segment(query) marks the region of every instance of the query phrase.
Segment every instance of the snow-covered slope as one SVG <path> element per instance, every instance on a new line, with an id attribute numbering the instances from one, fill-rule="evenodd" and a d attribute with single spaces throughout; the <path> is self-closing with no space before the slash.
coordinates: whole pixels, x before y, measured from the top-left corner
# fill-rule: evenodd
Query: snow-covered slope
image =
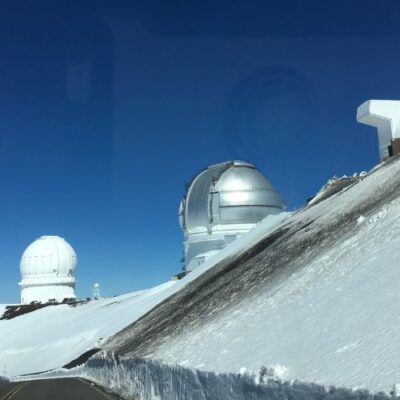
<path id="1" fill-rule="evenodd" d="M 113 351 L 120 357 L 148 357 L 203 370 L 230 372 L 238 372 L 241 367 L 257 370 L 263 365 L 270 367 L 279 364 L 281 372 L 286 369 L 285 378 L 341 386 L 364 386 L 372 390 L 390 390 L 395 382 L 400 382 L 400 360 L 396 355 L 400 348 L 400 316 L 397 311 L 400 300 L 400 196 L 400 160 L 396 157 L 364 176 L 353 179 L 337 191 L 329 184 L 329 192 L 320 193 L 316 202 L 296 212 L 267 218 L 252 231 L 232 244 L 180 281 L 167 283 L 152 289 L 72 307 L 66 305 L 49 307 L 9 320 L 0 320 L 0 370 L 6 368 L 9 375 L 36 372 L 60 367 L 95 346 Z"/>
<path id="2" fill-rule="evenodd" d="M 86 351 L 99 345 L 101 340 L 117 332 L 154 306 L 162 298 L 163 294 L 173 287 L 173 281 L 151 289 L 109 299 L 103 299 L 74 307 L 67 305 L 51 306 L 8 320 L 0 320 L 0 371 L 6 370 L 8 375 L 14 375 L 38 372 L 62 366 Z"/>
<path id="3" fill-rule="evenodd" d="M 236 241 L 216 255 L 194 272 L 179 281 L 171 281 L 150 289 L 108 299 L 102 299 L 73 307 L 66 305 L 51 306 L 8 320 L 0 320 L 0 371 L 6 370 L 8 375 L 15 375 L 33 373 L 61 367 L 65 365 L 90 349 L 100 346 L 102 342 L 110 336 L 115 334 L 141 317 L 158 304 L 184 287 L 198 276 L 222 259 L 229 257 L 248 247 L 255 237 L 266 235 L 278 224 L 291 214 L 284 213 L 278 216 L 271 216 L 260 223 L 251 234 Z M 0 305 L 0 318 L 5 309 L 5 305 Z"/>
<path id="4" fill-rule="evenodd" d="M 263 365 L 280 364 L 287 368 L 286 378 L 326 384 L 366 387 L 373 390 L 390 390 L 395 382 L 400 382 L 400 337 L 398 333 L 400 329 L 400 163 L 397 157 L 324 201 L 304 209 L 284 221 L 266 238 L 254 238 L 254 244 L 234 257 L 226 259 L 207 271 L 173 296 L 159 305 L 143 318 L 117 335 L 106 344 L 107 349 L 115 349 L 117 354 L 153 358 L 190 367 L 213 371 L 238 372 L 241 367 L 258 369 Z"/>
<path id="5" fill-rule="evenodd" d="M 263 365 L 280 364 L 288 368 L 286 378 L 328 384 L 351 386 L 363 386 L 377 390 L 390 389 L 395 382 L 400 382 L 400 360 L 396 355 L 400 349 L 400 259 L 400 198 L 373 215 L 361 220 L 357 234 L 342 241 L 290 275 L 274 283 L 273 287 L 265 286 L 220 315 L 194 330 L 188 330 L 151 353 L 153 358 L 212 371 L 238 371 L 243 366 L 256 369 Z"/>

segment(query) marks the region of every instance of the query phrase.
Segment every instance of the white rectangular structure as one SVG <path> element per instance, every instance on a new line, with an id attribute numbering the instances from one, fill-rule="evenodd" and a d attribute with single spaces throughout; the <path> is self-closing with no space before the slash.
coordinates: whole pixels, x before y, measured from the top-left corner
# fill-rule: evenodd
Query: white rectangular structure
<path id="1" fill-rule="evenodd" d="M 357 110 L 357 121 L 370 126 L 376 127 L 378 132 L 379 148 L 380 159 L 381 161 L 389 157 L 389 147 L 391 144 L 392 139 L 400 138 L 400 101 L 394 100 L 368 100 L 360 105 Z"/>

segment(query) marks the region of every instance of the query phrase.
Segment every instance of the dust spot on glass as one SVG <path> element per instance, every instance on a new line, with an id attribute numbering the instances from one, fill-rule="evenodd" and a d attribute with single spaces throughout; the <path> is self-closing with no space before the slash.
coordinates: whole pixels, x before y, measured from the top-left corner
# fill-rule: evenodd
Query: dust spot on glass
<path id="1" fill-rule="evenodd" d="M 228 148 L 237 156 L 252 158 L 261 154 L 271 154 L 284 151 L 286 153 L 294 151 L 307 140 L 307 128 L 313 101 L 312 89 L 308 81 L 295 71 L 284 67 L 269 67 L 258 71 L 239 83 L 228 99 L 225 128 L 225 138 Z"/>
<path id="2" fill-rule="evenodd" d="M 69 99 L 74 102 L 83 102 L 87 100 L 90 96 L 92 87 L 92 70 L 91 63 L 88 62 L 79 64 L 71 63 L 71 62 L 67 64 L 67 94 Z"/>

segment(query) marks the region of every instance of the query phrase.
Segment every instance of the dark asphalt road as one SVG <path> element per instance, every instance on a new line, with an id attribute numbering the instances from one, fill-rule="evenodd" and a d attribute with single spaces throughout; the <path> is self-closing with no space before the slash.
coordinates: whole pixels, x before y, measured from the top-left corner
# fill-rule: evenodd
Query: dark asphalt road
<path id="1" fill-rule="evenodd" d="M 107 393 L 96 385 L 80 379 L 54 379 L 50 380 L 43 380 L 13 383 L 0 383 L 0 400 L 119 400 L 121 397 Z"/>

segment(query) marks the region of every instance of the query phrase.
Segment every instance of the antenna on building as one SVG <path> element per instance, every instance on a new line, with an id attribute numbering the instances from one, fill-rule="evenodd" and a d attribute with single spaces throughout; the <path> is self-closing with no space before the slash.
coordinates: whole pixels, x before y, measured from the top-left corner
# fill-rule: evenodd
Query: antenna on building
<path id="1" fill-rule="evenodd" d="M 100 285 L 99 283 L 95 283 L 93 287 L 93 291 L 92 296 L 93 300 L 99 300 L 101 298 L 100 289 Z"/>

